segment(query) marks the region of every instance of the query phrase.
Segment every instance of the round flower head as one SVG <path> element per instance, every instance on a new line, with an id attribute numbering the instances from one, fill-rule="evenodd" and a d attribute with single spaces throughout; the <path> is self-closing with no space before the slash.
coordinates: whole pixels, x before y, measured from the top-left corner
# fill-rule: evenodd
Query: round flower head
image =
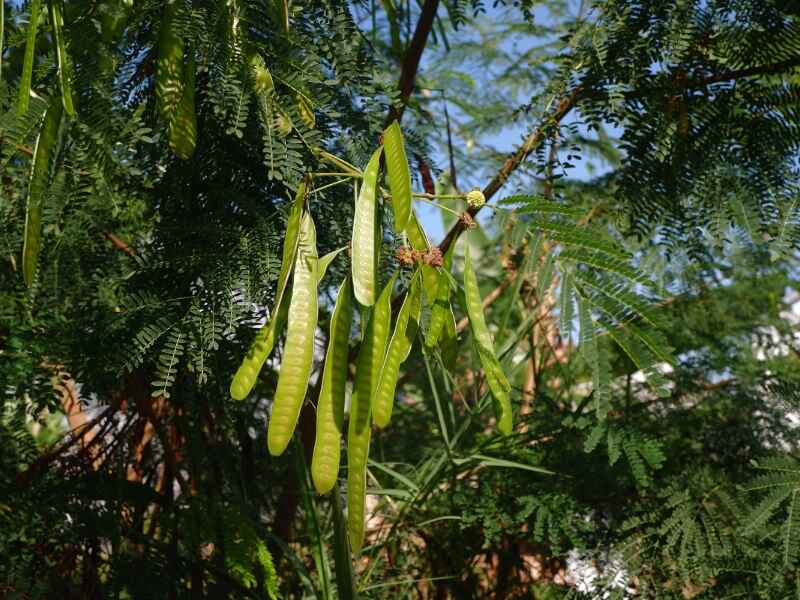
<path id="1" fill-rule="evenodd" d="M 471 191 L 467 193 L 466 198 L 468 205 L 472 208 L 478 208 L 482 207 L 485 203 L 485 197 L 481 190 L 476 188 Z"/>

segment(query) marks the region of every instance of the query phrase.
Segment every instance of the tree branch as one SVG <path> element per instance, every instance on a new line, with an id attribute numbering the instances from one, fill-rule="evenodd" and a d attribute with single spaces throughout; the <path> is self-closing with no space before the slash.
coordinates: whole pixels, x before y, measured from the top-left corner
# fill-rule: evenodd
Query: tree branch
<path id="1" fill-rule="evenodd" d="M 439 4 L 439 0 L 425 0 L 412 38 L 404 57 L 398 87 L 400 94 L 400 105 L 391 107 L 384 126 L 390 125 L 395 120 L 400 121 L 404 110 L 413 91 L 418 70 L 422 55 L 426 45 L 429 34 L 433 27 Z"/>
<path id="2" fill-rule="evenodd" d="M 487 185 L 482 192 L 488 202 L 500 189 L 511 175 L 544 140 L 547 132 L 551 127 L 560 123 L 575 106 L 583 94 L 583 88 L 579 85 L 567 96 L 560 101 L 553 113 L 547 115 L 528 136 L 522 145 L 507 159 L 498 172 Z M 460 220 L 455 223 L 438 247 L 443 255 L 466 228 L 465 222 Z M 467 211 L 472 218 L 478 213 L 481 207 L 471 208 Z"/>

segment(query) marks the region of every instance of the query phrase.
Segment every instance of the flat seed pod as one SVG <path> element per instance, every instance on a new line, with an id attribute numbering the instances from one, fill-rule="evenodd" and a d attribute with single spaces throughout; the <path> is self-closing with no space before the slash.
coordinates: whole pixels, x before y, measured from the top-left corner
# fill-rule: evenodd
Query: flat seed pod
<path id="1" fill-rule="evenodd" d="M 197 124 L 195 100 L 196 68 L 194 56 L 191 52 L 189 58 L 185 66 L 181 100 L 169 124 L 170 148 L 180 158 L 185 160 L 191 157 L 195 150 L 197 134 Z"/>
<path id="2" fill-rule="evenodd" d="M 511 433 L 513 428 L 511 404 L 508 393 L 510 386 L 495 355 L 493 340 L 484 319 L 482 302 L 476 277 L 471 264 L 469 245 L 467 243 L 465 255 L 464 280 L 464 287 L 467 312 L 480 359 L 486 376 L 487 383 L 493 396 L 498 428 L 500 432 L 506 435 Z"/>
<path id="3" fill-rule="evenodd" d="M 394 121 L 384 132 L 383 139 L 386 167 L 388 175 L 395 221 L 395 228 L 398 233 L 403 231 L 407 228 L 411 210 L 411 186 L 410 171 L 405 150 L 402 132 L 398 123 Z"/>
<path id="4" fill-rule="evenodd" d="M 307 96 L 298 92 L 295 97 L 298 113 L 308 128 L 312 130 L 315 126 L 315 116 L 313 107 Z"/>
<path id="5" fill-rule="evenodd" d="M 375 391 L 387 344 L 391 317 L 391 295 L 397 276 L 396 272 L 391 278 L 377 300 L 363 338 L 357 360 L 354 390 L 351 400 L 348 434 L 348 473 L 347 480 L 348 530 L 350 543 L 354 553 L 358 553 L 363 542 L 366 480 L 366 470 L 371 432 L 371 416 L 372 398 Z"/>
<path id="6" fill-rule="evenodd" d="M 299 230 L 305 202 L 305 182 L 301 182 L 288 218 L 284 241 L 282 261 L 278 279 L 275 305 L 268 321 L 260 330 L 233 378 L 230 388 L 231 397 L 237 400 L 242 400 L 249 394 L 255 384 L 258 375 L 264 363 L 273 350 L 277 335 L 282 330 L 288 315 L 288 301 L 284 300 L 289 277 L 294 264 L 298 244 Z"/>
<path id="7" fill-rule="evenodd" d="M 451 305 L 445 315 L 444 324 L 439 344 L 443 362 L 447 365 L 455 365 L 459 352 L 457 325 Z"/>
<path id="8" fill-rule="evenodd" d="M 182 92 L 184 61 L 184 42 L 177 30 L 175 23 L 178 7 L 178 0 L 170 0 L 165 6 L 160 25 L 155 81 L 155 88 L 156 102 L 159 113 L 167 123 L 171 122 L 173 115 L 182 99 Z"/>
<path id="9" fill-rule="evenodd" d="M 408 292 L 398 314 L 394 330 L 383 361 L 373 402 L 374 422 L 379 428 L 385 428 L 388 424 L 391 416 L 396 388 L 400 367 L 409 355 L 419 328 L 422 304 L 421 300 L 422 290 L 421 276 L 418 272 L 413 278 Z"/>
<path id="10" fill-rule="evenodd" d="M 274 456 L 282 454 L 291 439 L 305 395 L 313 361 L 314 341 L 318 316 L 316 231 L 310 214 L 304 213 L 301 224 L 295 263 L 291 297 L 289 305 L 286 341 L 268 428 L 268 450 Z"/>
<path id="11" fill-rule="evenodd" d="M 253 81 L 253 88 L 256 93 L 261 96 L 270 96 L 274 90 L 274 82 L 270 72 L 266 66 L 264 61 L 260 54 L 254 52 L 250 57 L 249 61 L 251 74 Z"/>
<path id="12" fill-rule="evenodd" d="M 355 296 L 359 303 L 365 306 L 371 306 L 375 303 L 378 256 L 377 255 L 376 234 L 377 214 L 376 191 L 382 148 L 378 148 L 373 154 L 365 169 L 362 183 L 358 197 L 355 204 L 352 239 L 352 269 L 353 283 Z"/>
<path id="13" fill-rule="evenodd" d="M 75 117 L 71 85 L 69 77 L 69 60 L 63 35 L 63 19 L 62 8 L 60 0 L 50 0 L 50 12 L 51 22 L 57 57 L 59 78 L 61 89 L 62 99 L 64 111 L 69 117 Z"/>
<path id="14" fill-rule="evenodd" d="M 38 27 L 40 17 L 42 0 L 32 0 L 30 4 L 29 13 L 29 22 L 27 32 L 22 71 L 20 82 L 17 110 L 17 113 L 20 117 L 26 114 L 29 107 L 35 51 Z"/>
<path id="15" fill-rule="evenodd" d="M 319 259 L 318 264 L 318 283 L 322 280 L 327 271 L 328 268 L 332 262 L 340 253 L 346 249 L 346 245 L 325 255 Z"/>
<path id="16" fill-rule="evenodd" d="M 321 495 L 330 491 L 336 483 L 340 461 L 340 445 L 343 428 L 345 392 L 348 369 L 348 345 L 352 318 L 351 285 L 349 279 L 345 279 L 339 289 L 330 324 L 328 346 L 326 353 L 319 398 L 317 406 L 316 435 L 312 459 L 311 472 L 315 487 Z"/>
<path id="17" fill-rule="evenodd" d="M 452 264 L 452 258 L 455 245 L 451 244 L 443 259 L 442 272 L 437 273 L 437 284 L 436 291 L 431 300 L 433 304 L 430 316 L 427 333 L 425 339 L 425 345 L 430 348 L 436 347 L 445 328 L 445 324 L 448 318 L 454 320 L 454 316 L 452 316 L 452 308 L 450 302 L 451 289 L 449 272 Z"/>
<path id="18" fill-rule="evenodd" d="M 27 201 L 23 248 L 23 275 L 26 285 L 31 286 L 35 276 L 41 242 L 43 196 L 49 182 L 50 168 L 54 150 L 58 139 L 58 134 L 63 112 L 63 105 L 60 98 L 52 98 L 45 114 L 43 124 L 35 145 L 29 183 L 29 191 Z"/>

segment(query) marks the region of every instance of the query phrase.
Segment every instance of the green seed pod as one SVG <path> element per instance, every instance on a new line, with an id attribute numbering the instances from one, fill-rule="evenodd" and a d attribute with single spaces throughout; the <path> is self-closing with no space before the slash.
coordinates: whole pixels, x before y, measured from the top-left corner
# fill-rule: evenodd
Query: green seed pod
<path id="1" fill-rule="evenodd" d="M 366 480 L 366 470 L 371 432 L 371 416 L 372 398 L 377 387 L 378 378 L 385 354 L 391 317 L 391 293 L 397 277 L 396 272 L 384 288 L 375 304 L 372 316 L 366 328 L 358 355 L 354 388 L 351 400 L 348 434 L 348 473 L 347 478 L 348 530 L 350 542 L 354 553 L 358 553 L 363 542 Z"/>
<path id="2" fill-rule="evenodd" d="M 182 93 L 184 61 L 184 42 L 177 30 L 175 22 L 179 4 L 178 0 L 171 0 L 166 3 L 160 25 L 158 48 L 158 57 L 156 65 L 155 86 L 156 102 L 158 110 L 164 121 L 169 124 L 182 98 Z"/>
<path id="3" fill-rule="evenodd" d="M 391 125 L 384 130 L 383 139 L 386 167 L 388 175 L 395 220 L 395 228 L 398 233 L 404 231 L 408 225 L 411 211 L 411 188 L 410 171 L 405 150 L 402 133 L 398 121 L 393 121 Z"/>
<path id="4" fill-rule="evenodd" d="M 260 54 L 254 52 L 250 56 L 249 60 L 251 77 L 253 81 L 253 90 L 260 96 L 271 96 L 274 91 L 274 82 L 270 72 L 266 66 L 264 61 Z"/>
<path id="5" fill-rule="evenodd" d="M 300 183 L 288 218 L 284 241 L 282 261 L 278 279 L 275 305 L 267 323 L 261 328 L 231 383 L 230 394 L 235 400 L 242 400 L 248 395 L 254 386 L 258 375 L 264 363 L 273 350 L 276 338 L 282 329 L 287 319 L 289 302 L 284 300 L 289 277 L 295 261 L 301 220 L 305 199 L 305 182 Z"/>
<path id="6" fill-rule="evenodd" d="M 29 107 L 35 51 L 38 27 L 40 17 L 42 0 L 32 0 L 30 4 L 29 13 L 29 22 L 27 32 L 22 71 L 19 87 L 19 92 L 17 108 L 17 115 L 22 116 L 26 114 Z"/>
<path id="7" fill-rule="evenodd" d="M 442 272 L 437 274 L 437 286 L 433 301 L 429 322 L 428 331 L 425 340 L 425 344 L 428 348 L 432 348 L 437 345 L 445 327 L 445 323 L 448 317 L 448 311 L 452 316 L 452 309 L 450 303 L 451 290 L 449 273 L 452 263 L 452 258 L 455 244 L 451 244 L 444 256 L 443 263 Z"/>
<path id="8" fill-rule="evenodd" d="M 172 151 L 180 158 L 185 160 L 191 157 L 195 150 L 197 134 L 197 124 L 195 100 L 196 66 L 193 54 L 191 52 L 185 67 L 182 96 L 179 104 L 169 124 L 169 144 Z"/>
<path id="9" fill-rule="evenodd" d="M 342 252 L 348 248 L 344 246 L 325 255 L 319 259 L 318 264 L 318 283 L 322 280 L 327 271 L 328 268 L 334 259 Z"/>
<path id="10" fill-rule="evenodd" d="M 315 126 L 315 116 L 313 106 L 307 96 L 298 92 L 295 96 L 296 104 L 300 117 L 309 129 L 313 129 Z"/>
<path id="11" fill-rule="evenodd" d="M 418 331 L 421 314 L 421 297 L 422 291 L 421 276 L 418 272 L 412 279 L 409 290 L 398 314 L 394 330 L 384 358 L 373 402 L 374 422 L 379 428 L 384 428 L 388 425 L 392 412 L 395 393 L 400 367 L 409 355 Z"/>
<path id="12" fill-rule="evenodd" d="M 291 439 L 305 396 L 313 361 L 314 341 L 318 316 L 316 231 L 310 214 L 305 213 L 301 223 L 288 316 L 286 341 L 268 428 L 268 446 L 270 454 L 274 456 L 282 454 Z"/>
<path id="13" fill-rule="evenodd" d="M 345 394 L 348 366 L 348 346 L 352 316 L 351 288 L 350 281 L 346 279 L 339 289 L 330 324 L 328 346 L 326 353 L 320 393 L 317 408 L 316 435 L 311 468 L 312 479 L 319 494 L 324 494 L 332 489 L 337 479 L 340 461 L 340 444 L 343 427 Z"/>
<path id="14" fill-rule="evenodd" d="M 355 205 L 352 240 L 352 258 L 351 262 L 353 282 L 355 296 L 359 303 L 365 306 L 371 306 L 375 303 L 378 257 L 376 252 L 379 247 L 376 243 L 377 215 L 376 190 L 382 147 L 379 147 L 373 154 L 365 169 L 362 185 Z"/>
<path id="15" fill-rule="evenodd" d="M 58 138 L 58 134 L 63 112 L 63 103 L 58 97 L 54 97 L 46 110 L 43 123 L 34 149 L 27 201 L 23 248 L 23 275 L 26 285 L 31 287 L 35 276 L 41 242 L 43 196 L 49 182 L 51 163 Z"/>
<path id="16" fill-rule="evenodd" d="M 508 394 L 510 386 L 495 355 L 492 338 L 484 319 L 482 302 L 476 277 L 472 268 L 469 247 L 467 243 L 465 256 L 464 279 L 464 289 L 467 312 L 480 359 L 485 373 L 488 385 L 494 399 L 494 405 L 498 427 L 501 433 L 507 435 L 511 433 L 513 428 L 511 403 Z"/>
<path id="17" fill-rule="evenodd" d="M 60 0 L 50 0 L 50 13 L 53 36 L 56 48 L 58 67 L 59 79 L 61 87 L 63 107 L 66 114 L 70 117 L 75 116 L 71 86 L 69 75 L 69 60 L 63 35 L 63 17 L 61 4 Z"/>
<path id="18" fill-rule="evenodd" d="M 457 326 L 452 308 L 453 307 L 449 305 L 446 313 L 441 338 L 439 344 L 443 362 L 447 365 L 454 365 L 457 360 L 459 352 L 459 348 Z"/>

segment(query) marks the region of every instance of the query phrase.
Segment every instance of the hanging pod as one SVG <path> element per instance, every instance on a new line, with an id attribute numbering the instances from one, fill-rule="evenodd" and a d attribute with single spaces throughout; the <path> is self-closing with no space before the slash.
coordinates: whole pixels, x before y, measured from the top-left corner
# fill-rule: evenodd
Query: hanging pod
<path id="1" fill-rule="evenodd" d="M 21 117 L 27 113 L 29 107 L 36 42 L 41 10 L 42 0 L 32 0 L 29 9 L 29 18 L 21 77 L 20 79 L 18 100 L 17 107 L 17 115 Z"/>
<path id="2" fill-rule="evenodd" d="M 365 306 L 371 306 L 375 303 L 378 256 L 377 251 L 379 247 L 376 243 L 377 217 L 377 210 L 376 191 L 382 150 L 380 146 L 373 154 L 365 169 L 362 184 L 355 204 L 352 239 L 352 258 L 351 262 L 354 292 L 359 303 Z"/>
<path id="3" fill-rule="evenodd" d="M 421 314 L 422 276 L 419 271 L 413 277 L 408 291 L 398 314 L 394 330 L 384 357 L 373 402 L 374 421 L 378 427 L 385 428 L 388 424 L 391 416 L 400 367 L 409 355 L 418 331 Z"/>
<path id="4" fill-rule="evenodd" d="M 391 125 L 384 130 L 383 140 L 385 159 L 393 205 L 396 233 L 402 232 L 407 228 L 411 212 L 411 185 L 410 172 L 405 149 L 402 132 L 397 121 L 393 121 Z"/>
<path id="5" fill-rule="evenodd" d="M 266 324 L 261 328 L 231 382 L 230 391 L 231 397 L 237 400 L 242 400 L 248 395 L 254 386 L 258 375 L 264 363 L 273 350 L 276 338 L 287 320 L 289 303 L 285 293 L 294 263 L 297 250 L 301 220 L 305 203 L 306 182 L 300 182 L 292 208 L 289 214 L 284 240 L 282 260 L 278 278 L 275 305 Z"/>
<path id="6" fill-rule="evenodd" d="M 169 144 L 172 151 L 180 158 L 185 160 L 191 157 L 195 150 L 197 134 L 197 122 L 195 101 L 196 67 L 194 56 L 191 51 L 185 67 L 181 100 L 169 123 Z"/>
<path id="7" fill-rule="evenodd" d="M 437 346 L 446 328 L 446 323 L 449 318 L 454 322 L 454 318 L 450 301 L 451 290 L 450 279 L 450 272 L 455 244 L 451 244 L 444 256 L 442 271 L 437 274 L 437 285 L 429 320 L 428 329 L 425 339 L 425 345 L 429 348 L 433 348 Z"/>
<path id="8" fill-rule="evenodd" d="M 511 405 L 509 396 L 510 386 L 494 351 L 493 341 L 485 321 L 477 279 L 472 267 L 469 245 L 467 242 L 465 254 L 464 283 L 465 298 L 467 311 L 474 339 L 489 388 L 493 397 L 498 429 L 502 433 L 506 435 L 511 434 L 513 427 L 513 421 Z"/>
<path id="9" fill-rule="evenodd" d="M 32 285 L 36 272 L 41 243 L 42 221 L 42 212 L 44 196 L 50 177 L 51 162 L 58 139 L 58 135 L 63 111 L 63 104 L 59 97 L 53 97 L 45 113 L 42 127 L 36 142 L 33 155 L 26 210 L 26 215 L 23 248 L 23 275 L 25 282 L 28 287 Z"/>
<path id="10" fill-rule="evenodd" d="M 72 91 L 69 77 L 70 69 L 70 65 L 63 33 L 63 16 L 61 2 L 60 0 L 50 0 L 50 12 L 51 22 L 57 57 L 59 79 L 64 112 L 70 117 L 74 117 L 76 113 L 74 108 Z"/>
<path id="11" fill-rule="evenodd" d="M 348 428 L 347 514 L 349 540 L 354 553 L 358 553 L 363 542 L 364 532 L 366 477 L 366 470 L 371 432 L 371 407 L 386 349 L 391 318 L 391 295 L 397 276 L 396 272 L 384 288 L 375 304 L 371 317 L 365 331 L 357 359 L 354 392 L 351 398 L 350 412 Z"/>
<path id="12" fill-rule="evenodd" d="M 344 415 L 345 392 L 348 369 L 348 346 L 352 317 L 351 286 L 349 279 L 345 279 L 339 289 L 331 318 L 328 342 L 317 409 L 316 435 L 311 468 L 313 482 L 318 492 L 324 494 L 331 490 L 336 483 L 340 461 L 340 446 Z"/>
<path id="13" fill-rule="evenodd" d="M 163 12 L 160 25 L 158 45 L 158 56 L 156 64 L 155 85 L 156 104 L 159 113 L 166 123 L 170 124 L 173 116 L 181 101 L 183 92 L 182 88 L 184 76 L 184 42 L 179 33 L 175 22 L 179 6 L 179 0 L 168 0 Z"/>
<path id="14" fill-rule="evenodd" d="M 315 227 L 310 214 L 306 212 L 302 218 L 295 261 L 291 297 L 289 302 L 286 341 L 268 428 L 268 446 L 270 454 L 276 456 L 282 454 L 291 439 L 305 396 L 313 362 L 314 342 L 318 316 L 317 279 L 317 255 Z"/>

